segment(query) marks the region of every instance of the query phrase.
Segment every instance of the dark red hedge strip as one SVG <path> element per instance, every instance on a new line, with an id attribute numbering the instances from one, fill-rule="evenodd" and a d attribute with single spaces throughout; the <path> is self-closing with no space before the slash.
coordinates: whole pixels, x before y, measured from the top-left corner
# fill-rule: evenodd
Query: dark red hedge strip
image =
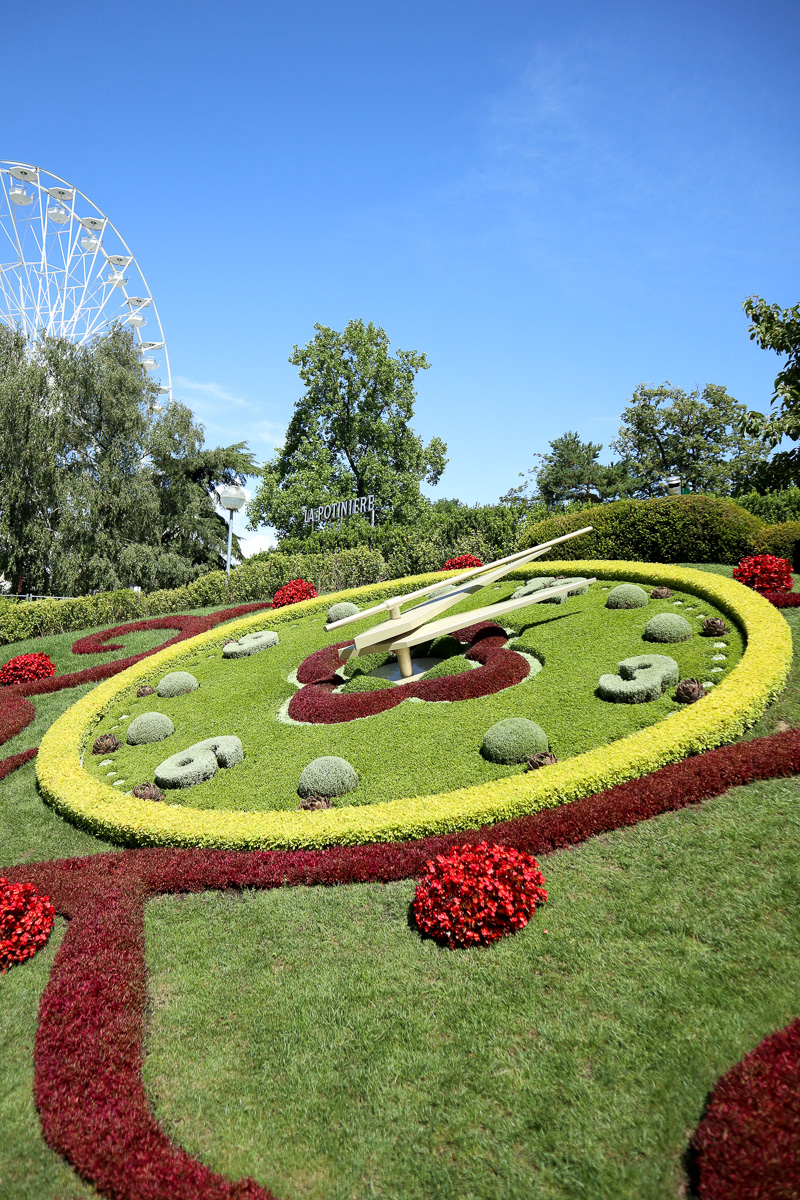
<path id="1" fill-rule="evenodd" d="M 176 629 L 179 633 L 157 647 L 127 658 L 59 676 L 33 680 L 0 689 L 0 746 L 25 728 L 35 719 L 35 707 L 24 698 L 30 695 L 51 693 L 112 677 L 137 662 L 156 653 L 162 649 L 215 627 L 219 623 L 271 606 L 270 601 L 237 606 L 204 617 L 174 616 L 138 621 L 119 626 L 77 641 L 72 645 L 82 647 L 76 653 L 96 653 L 98 648 L 113 649 L 100 643 L 105 639 L 147 629 Z M 15 755 L 0 761 L 0 780 L 27 760 L 25 756 Z M 86 649 L 91 642 L 95 648 Z"/>
<path id="2" fill-rule="evenodd" d="M 290 700 L 288 712 L 291 719 L 313 723 L 338 723 L 376 714 L 392 708 L 413 696 L 428 701 L 459 701 L 489 695 L 520 682 L 528 676 L 529 664 L 519 654 L 505 648 L 507 633 L 493 622 L 482 622 L 461 630 L 454 636 L 469 646 L 466 657 L 481 664 L 478 669 L 452 676 L 409 683 L 397 688 L 354 694 L 334 693 L 333 689 L 339 681 L 333 674 L 341 664 L 336 651 L 350 642 L 346 641 L 313 653 L 301 663 L 297 673 L 298 681 L 305 684 Z"/>
<path id="3" fill-rule="evenodd" d="M 692 1146 L 703 1200 L 796 1200 L 800 1193 L 800 1020 L 796 1020 L 761 1043 L 716 1084 Z"/>
<path id="4" fill-rule="evenodd" d="M 492 827 L 411 842 L 290 852 L 145 849 L 13 867 L 4 872 L 9 880 L 30 881 L 49 896 L 58 913 L 71 919 L 42 1000 L 35 1049 L 35 1094 L 46 1141 L 111 1200 L 269 1200 L 270 1194 L 248 1179 L 232 1184 L 205 1168 L 168 1141 L 150 1113 L 141 1077 L 146 1002 L 143 913 L 146 898 L 164 892 L 196 892 L 209 888 L 339 884 L 419 877 L 429 859 L 465 844 L 505 845 L 538 855 L 720 794 L 732 786 L 800 773 L 800 731 L 794 730 L 705 753 L 592 797 Z M 766 1200 L 767 1193 L 752 1192 L 744 1175 L 717 1186 L 717 1164 L 734 1154 L 746 1158 L 747 1148 L 727 1141 L 710 1156 L 719 1122 L 699 1138 L 700 1198 L 707 1200 Z M 800 1087 L 777 1080 L 784 1116 L 775 1109 L 773 1124 L 780 1117 L 783 1129 L 796 1130 L 800 1112 Z M 796 1153 L 782 1184 L 795 1191 L 771 1191 L 770 1198 L 798 1195 L 797 1138 L 792 1131 Z M 747 1125 L 752 1140 L 764 1108 Z"/>
<path id="5" fill-rule="evenodd" d="M 762 594 L 770 603 L 779 608 L 789 608 L 800 607 L 800 593 L 782 592 L 767 592 Z"/>

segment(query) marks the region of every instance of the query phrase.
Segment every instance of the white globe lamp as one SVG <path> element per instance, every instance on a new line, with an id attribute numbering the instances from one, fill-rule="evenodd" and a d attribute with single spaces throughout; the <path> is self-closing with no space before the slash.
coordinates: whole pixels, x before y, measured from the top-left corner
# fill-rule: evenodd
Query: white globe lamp
<path id="1" fill-rule="evenodd" d="M 232 528 L 233 514 L 242 508 L 247 498 L 246 491 L 241 485 L 235 484 L 222 485 L 217 489 L 221 505 L 229 512 L 228 525 L 228 536 L 226 573 L 229 577 L 230 571 L 232 536 Z"/>

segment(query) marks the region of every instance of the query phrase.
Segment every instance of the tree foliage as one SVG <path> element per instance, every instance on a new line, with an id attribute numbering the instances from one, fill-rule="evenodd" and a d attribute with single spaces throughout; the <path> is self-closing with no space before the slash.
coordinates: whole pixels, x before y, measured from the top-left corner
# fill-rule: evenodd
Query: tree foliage
<path id="1" fill-rule="evenodd" d="M 745 414 L 741 424 L 743 432 L 759 438 L 769 449 L 776 447 L 784 438 L 800 443 L 800 304 L 786 310 L 775 304 L 769 305 L 761 297 L 751 296 L 743 304 L 744 312 L 752 320 L 749 328 L 750 338 L 761 347 L 788 356 L 775 379 L 771 404 L 774 411 L 769 415 L 752 411 Z M 756 481 L 759 490 L 771 490 L 800 484 L 800 448 L 796 446 L 788 450 L 779 451 L 761 470 Z"/>
<path id="2" fill-rule="evenodd" d="M 749 488 L 755 475 L 765 462 L 769 452 L 763 443 L 742 428 L 746 408 L 728 394 L 723 386 L 712 384 L 688 393 L 666 382 L 659 387 L 637 386 L 622 414 L 622 425 L 612 447 L 630 461 L 635 461 L 639 496 L 663 495 L 665 478 L 677 475 L 694 490 L 715 494 L 738 493 Z"/>
<path id="3" fill-rule="evenodd" d="M 395 357 L 389 353 L 390 340 L 382 328 L 353 319 L 341 333 L 317 323 L 313 339 L 304 347 L 295 346 L 289 361 L 297 366 L 306 391 L 296 403 L 283 446 L 263 468 L 261 485 L 249 508 L 249 529 L 272 524 L 281 538 L 312 535 L 310 526 L 303 526 L 303 510 L 329 503 L 375 494 L 376 518 L 407 524 L 426 506 L 419 487 L 422 481 L 436 485 L 446 465 L 446 445 L 436 436 L 426 444 L 410 427 L 416 395 L 414 385 L 416 374 L 429 366 L 424 352 L 398 350 Z M 366 523 L 364 518 L 352 517 L 347 524 Z"/>
<path id="4" fill-rule="evenodd" d="M 577 432 L 570 431 L 551 441 L 549 453 L 533 455 L 541 461 L 538 466 L 519 476 L 527 481 L 511 489 L 501 499 L 501 503 L 524 507 L 529 521 L 544 518 L 548 510 L 572 503 L 586 506 L 610 499 L 624 498 L 633 494 L 637 489 L 637 481 L 632 472 L 630 463 L 626 461 L 605 465 L 598 462 L 603 445 L 583 441 Z"/>
<path id="5" fill-rule="evenodd" d="M 138 359 L 132 332 L 117 326 L 89 347 L 46 336 L 30 344 L 17 332 L 0 326 L 0 566 L 15 591 L 76 594 L 134 584 L 146 589 L 183 584 L 222 562 L 227 537 L 225 520 L 215 512 L 214 487 L 256 467 L 244 444 L 216 450 L 203 450 L 203 431 L 186 407 L 174 401 L 162 409 L 156 405 L 156 389 Z"/>

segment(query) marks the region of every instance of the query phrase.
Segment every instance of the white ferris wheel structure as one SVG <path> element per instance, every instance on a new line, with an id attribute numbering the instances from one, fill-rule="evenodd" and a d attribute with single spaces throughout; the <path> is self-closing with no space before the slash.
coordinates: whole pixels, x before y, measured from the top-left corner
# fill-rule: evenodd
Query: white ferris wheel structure
<path id="1" fill-rule="evenodd" d="M 142 364 L 153 376 L 160 394 L 172 398 L 168 352 L 156 306 L 142 272 L 129 247 L 107 216 L 75 186 L 38 166 L 0 160 L 0 321 L 32 340 L 44 333 L 84 345 L 107 331 L 115 321 L 132 330 Z"/>

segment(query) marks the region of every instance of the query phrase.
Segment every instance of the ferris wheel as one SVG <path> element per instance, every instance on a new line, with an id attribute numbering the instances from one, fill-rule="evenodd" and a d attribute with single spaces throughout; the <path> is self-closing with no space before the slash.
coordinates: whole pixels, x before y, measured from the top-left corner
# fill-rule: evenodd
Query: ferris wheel
<path id="1" fill-rule="evenodd" d="M 171 397 L 171 379 L 168 353 L 158 313 L 143 274 L 127 244 L 105 214 L 73 185 L 43 169 L 23 163 L 0 161 L 0 322 L 17 329 L 31 340 L 41 333 L 84 344 L 108 330 L 115 320 L 132 329 L 142 365 L 158 379 L 157 392 Z"/>

